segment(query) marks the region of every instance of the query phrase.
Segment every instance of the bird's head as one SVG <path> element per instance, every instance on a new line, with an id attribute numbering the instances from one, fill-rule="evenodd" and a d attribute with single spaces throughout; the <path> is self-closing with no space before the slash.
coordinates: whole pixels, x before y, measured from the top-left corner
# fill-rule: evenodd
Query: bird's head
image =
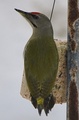
<path id="1" fill-rule="evenodd" d="M 21 10 L 17 9 L 14 9 L 21 14 L 24 18 L 28 20 L 28 21 L 32 26 L 34 28 L 40 28 L 45 27 L 48 26 L 46 27 L 51 26 L 51 23 L 47 16 L 44 15 L 38 12 L 25 12 Z"/>

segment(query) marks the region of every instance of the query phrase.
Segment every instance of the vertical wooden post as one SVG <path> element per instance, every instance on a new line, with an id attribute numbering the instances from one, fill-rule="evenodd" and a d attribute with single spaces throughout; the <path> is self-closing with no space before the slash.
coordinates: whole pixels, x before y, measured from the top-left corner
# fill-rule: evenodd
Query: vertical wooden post
<path id="1" fill-rule="evenodd" d="M 68 44 L 67 59 L 67 78 L 68 82 L 67 87 L 67 120 L 79 120 L 79 15 L 78 8 L 79 0 L 68 0 Z"/>

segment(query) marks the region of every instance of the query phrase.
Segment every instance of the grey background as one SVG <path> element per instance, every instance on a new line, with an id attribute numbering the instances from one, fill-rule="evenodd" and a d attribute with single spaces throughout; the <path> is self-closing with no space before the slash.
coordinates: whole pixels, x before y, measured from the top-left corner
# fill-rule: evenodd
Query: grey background
<path id="1" fill-rule="evenodd" d="M 34 108 L 31 103 L 27 100 L 23 99 L 20 95 L 20 89 L 22 76 L 23 68 L 23 50 L 25 45 L 27 41 L 30 37 L 32 33 L 32 29 L 28 22 L 23 19 L 15 10 L 14 12 L 14 8 L 18 8 L 27 11 L 37 11 L 41 12 L 49 17 L 50 17 L 50 13 L 52 5 L 53 0 L 0 0 L 0 120 L 66 120 L 66 106 L 65 104 L 59 105 L 55 105 L 54 107 L 48 116 L 49 117 L 46 117 L 44 111 L 41 116 L 41 118 L 38 114 L 38 111 L 34 109 Z M 56 2 L 53 16 L 52 23 L 54 30 L 54 35 L 56 39 L 66 40 L 67 18 L 67 1 L 63 0 L 56 0 Z"/>

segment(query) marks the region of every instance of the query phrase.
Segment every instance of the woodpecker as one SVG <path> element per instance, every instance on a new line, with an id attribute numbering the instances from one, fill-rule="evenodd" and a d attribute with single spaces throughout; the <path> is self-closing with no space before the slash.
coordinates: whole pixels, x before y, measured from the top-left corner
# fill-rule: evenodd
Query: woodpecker
<path id="1" fill-rule="evenodd" d="M 31 101 L 34 107 L 38 109 L 38 112 L 40 116 L 43 109 L 44 109 L 46 115 L 48 115 L 49 112 L 53 107 L 55 103 L 55 99 L 51 92 L 55 82 L 57 73 L 58 67 L 59 58 L 57 49 L 53 36 L 53 30 L 51 22 L 48 17 L 41 13 L 37 12 L 25 12 L 21 10 L 17 9 L 14 9 L 18 12 L 29 22 L 33 29 L 33 31 L 32 35 L 26 44 L 24 50 L 24 67 L 25 75 L 29 90 L 30 91 Z"/>

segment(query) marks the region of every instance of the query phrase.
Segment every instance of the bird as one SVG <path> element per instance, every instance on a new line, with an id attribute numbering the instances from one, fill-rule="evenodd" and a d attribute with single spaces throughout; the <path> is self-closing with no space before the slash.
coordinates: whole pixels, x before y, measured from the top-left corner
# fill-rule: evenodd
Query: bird
<path id="1" fill-rule="evenodd" d="M 45 112 L 46 116 L 47 116 L 49 112 L 54 106 L 56 100 L 52 93 L 52 89 L 54 86 L 58 69 L 59 57 L 57 48 L 55 43 L 54 38 L 53 28 L 51 22 L 47 16 L 39 12 L 26 12 L 22 10 L 18 9 L 15 8 L 15 10 L 21 14 L 29 23 L 31 26 L 33 30 L 32 36 L 30 38 L 26 44 L 24 48 L 24 66 L 25 76 L 28 86 L 30 92 L 31 100 L 32 105 L 33 103 L 34 108 L 38 109 L 38 112 L 40 116 L 42 112 L 43 109 Z"/>

